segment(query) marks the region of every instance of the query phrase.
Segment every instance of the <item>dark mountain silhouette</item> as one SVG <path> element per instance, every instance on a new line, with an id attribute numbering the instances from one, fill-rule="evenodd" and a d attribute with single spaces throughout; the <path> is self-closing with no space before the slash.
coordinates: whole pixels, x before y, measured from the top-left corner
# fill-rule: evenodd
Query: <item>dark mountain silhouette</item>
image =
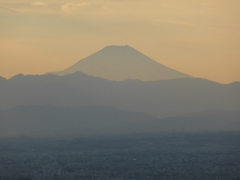
<path id="1" fill-rule="evenodd" d="M 3 86 L 6 81 L 7 83 L 7 79 L 5 79 L 5 78 L 0 76 L 0 84 Z"/>
<path id="2" fill-rule="evenodd" d="M 88 105 L 96 105 L 111 106 L 123 110 L 147 113 L 158 118 L 173 116 L 211 109 L 215 109 L 240 110 L 240 83 L 236 82 L 231 84 L 221 84 L 207 80 L 190 78 L 177 79 L 145 82 L 137 80 L 115 81 L 108 80 L 97 77 L 89 76 L 80 72 L 63 76 L 59 76 L 51 74 L 33 76 L 35 75 L 18 75 L 8 80 L 4 80 L 0 85 L 0 109 L 7 109 L 22 105 L 37 105 L 52 104 L 57 106 L 72 107 L 80 107 Z"/>
<path id="3" fill-rule="evenodd" d="M 86 74 L 94 76 L 99 76 L 99 77 L 111 80 L 115 80 L 119 81 L 129 79 L 137 79 L 145 81 L 161 80 L 190 77 L 190 76 L 172 69 L 160 64 L 139 52 L 131 47 L 127 46 L 107 46 L 101 50 L 79 61 L 72 66 L 62 71 L 56 72 L 52 72 L 52 74 L 56 74 L 62 76 L 62 75 L 71 74 L 75 72 L 80 71 Z"/>
<path id="4" fill-rule="evenodd" d="M 205 114 L 205 112 L 199 112 L 197 116 L 190 116 L 188 115 L 180 117 L 171 117 L 160 119 L 158 119 L 143 113 L 136 113 L 124 111 L 112 107 L 96 106 L 89 106 L 78 108 L 60 107 L 56 107 L 52 105 L 45 105 L 41 106 L 21 106 L 5 111 L 0 111 L 0 137 L 19 136 L 57 136 L 72 137 L 101 134 L 115 134 L 138 133 L 164 132 L 181 131 L 214 131 L 240 130 L 240 112 L 228 111 L 223 111 L 229 115 L 234 114 L 234 118 L 229 119 L 215 112 L 211 113 L 211 116 Z"/>

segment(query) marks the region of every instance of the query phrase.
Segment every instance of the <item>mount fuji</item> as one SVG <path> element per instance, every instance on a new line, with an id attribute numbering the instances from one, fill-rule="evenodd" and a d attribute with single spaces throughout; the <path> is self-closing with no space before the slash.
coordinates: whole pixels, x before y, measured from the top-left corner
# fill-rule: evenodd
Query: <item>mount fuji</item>
<path id="1" fill-rule="evenodd" d="M 108 46 L 97 52 L 79 61 L 70 67 L 66 69 L 61 71 L 48 73 L 49 74 L 55 74 L 61 76 L 74 73 L 80 71 L 88 75 L 101 77 L 102 78 L 111 80 L 120 81 L 130 79 L 136 79 L 144 81 L 164 80 L 192 77 L 188 75 L 172 69 L 161 64 L 157 62 L 146 56 L 140 52 L 131 47 L 126 45 L 127 46 Z"/>

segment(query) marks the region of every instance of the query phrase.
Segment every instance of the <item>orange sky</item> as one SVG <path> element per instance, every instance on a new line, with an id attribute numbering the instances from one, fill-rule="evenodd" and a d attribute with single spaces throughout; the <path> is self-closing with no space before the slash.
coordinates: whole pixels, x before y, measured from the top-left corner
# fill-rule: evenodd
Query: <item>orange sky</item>
<path id="1" fill-rule="evenodd" d="M 138 50 L 158 62 L 172 68 L 196 77 L 204 78 L 223 83 L 230 83 L 234 81 L 240 81 L 240 0 L 135 0 L 90 0 L 86 1 L 76 0 L 71 1 L 63 0 L 44 0 L 40 1 L 22 0 L 0 0 L 0 76 L 9 78 L 19 73 L 28 74 L 41 74 L 54 71 L 62 70 L 70 66 L 79 60 L 109 45 L 128 45 Z"/>

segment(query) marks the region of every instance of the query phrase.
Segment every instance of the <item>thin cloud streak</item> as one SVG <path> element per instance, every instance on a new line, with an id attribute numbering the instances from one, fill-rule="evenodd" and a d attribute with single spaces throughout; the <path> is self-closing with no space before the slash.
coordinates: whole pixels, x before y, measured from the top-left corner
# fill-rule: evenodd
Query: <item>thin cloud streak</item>
<path id="1" fill-rule="evenodd" d="M 81 3 L 77 3 L 79 4 L 72 3 L 68 3 L 64 5 L 61 6 L 62 11 L 67 12 L 77 11 L 81 9 L 82 8 L 87 7 L 85 6 L 89 6 L 89 3 L 85 2 Z"/>
<path id="2" fill-rule="evenodd" d="M 156 22 L 165 24 L 178 25 L 191 27 L 195 27 L 196 26 L 192 24 L 184 21 L 177 21 L 165 20 L 159 19 L 154 21 Z"/>
<path id="3" fill-rule="evenodd" d="M 47 3 L 39 2 L 35 2 L 31 4 L 34 6 L 47 6 Z"/>
<path id="4" fill-rule="evenodd" d="M 0 6 L 0 15 L 2 13 L 6 14 L 4 13 L 12 13 L 21 14 L 17 11 L 13 10 L 12 9 Z"/>

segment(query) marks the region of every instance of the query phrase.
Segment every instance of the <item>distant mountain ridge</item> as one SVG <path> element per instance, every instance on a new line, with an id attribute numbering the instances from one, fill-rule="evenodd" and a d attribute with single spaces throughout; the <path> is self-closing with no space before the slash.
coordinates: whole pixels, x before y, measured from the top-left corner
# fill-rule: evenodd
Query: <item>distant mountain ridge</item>
<path id="1" fill-rule="evenodd" d="M 169 68 L 156 62 L 134 49 L 128 46 L 109 46 L 80 61 L 63 71 L 41 75 L 26 75 L 20 74 L 8 79 L 0 77 L 0 137 L 19 136 L 30 136 L 34 135 L 39 136 L 66 136 L 103 134 L 155 132 L 168 131 L 217 131 L 240 130 L 240 82 L 236 82 L 229 84 L 222 84 L 204 79 L 195 78 Z"/>
<path id="2" fill-rule="evenodd" d="M 134 125 L 146 120 L 153 119 L 151 116 L 143 113 L 136 113 L 124 111 L 112 107 L 102 106 L 87 106 L 78 108 L 62 107 L 58 107 L 51 105 L 43 105 L 39 106 L 33 105 L 29 105 L 25 106 L 19 106 L 9 110 L 5 111 L 0 111 L 0 137 L 17 136 L 30 136 L 35 135 L 39 136 L 60 135 L 68 135 L 72 136 L 76 134 L 79 135 L 87 135 L 103 133 L 118 133 L 131 132 Z"/>
<path id="3" fill-rule="evenodd" d="M 217 131 L 240 130 L 240 112 L 230 111 L 224 111 L 227 116 L 217 114 L 222 110 L 212 111 L 213 110 L 208 111 L 211 115 L 205 115 L 205 112 L 199 112 L 198 115 L 188 115 L 180 117 L 171 117 L 160 119 L 151 116 L 144 113 L 123 111 L 112 107 L 102 106 L 87 106 L 78 108 L 62 107 L 58 107 L 51 105 L 45 105 L 37 106 L 30 105 L 26 106 L 19 106 L 6 111 L 0 111 L 0 137 L 23 136 L 49 136 L 70 137 L 74 137 L 101 134 L 115 134 L 138 133 L 167 132 L 182 131 L 192 132 L 197 131 Z M 234 118 L 229 119 L 228 116 L 232 114 Z"/>
<path id="4" fill-rule="evenodd" d="M 56 74 L 61 76 L 74 73 L 80 71 L 86 74 L 107 79 L 112 80 L 120 81 L 130 79 L 138 79 L 144 81 L 165 80 L 170 79 L 192 77 L 190 76 L 172 69 L 161 64 L 151 59 L 133 48 L 129 46 L 107 46 L 101 50 L 79 61 L 72 66 L 62 71 L 56 72 L 52 72 L 49 74 Z"/>
<path id="5" fill-rule="evenodd" d="M 111 106 L 119 109 L 136 112 L 143 112 L 159 118 L 173 116 L 211 109 L 224 109 L 238 111 L 240 110 L 240 83 L 236 82 L 231 84 L 222 84 L 202 79 L 187 78 L 156 81 L 141 81 L 137 80 L 113 81 L 87 75 L 81 72 L 77 72 L 63 76 L 59 76 L 51 74 L 41 75 L 33 76 L 35 75 L 18 75 L 7 80 L 0 81 L 0 109 L 7 109 L 22 105 L 37 105 L 52 104 L 57 106 L 70 107 L 80 107 L 88 105 L 94 105 Z"/>

